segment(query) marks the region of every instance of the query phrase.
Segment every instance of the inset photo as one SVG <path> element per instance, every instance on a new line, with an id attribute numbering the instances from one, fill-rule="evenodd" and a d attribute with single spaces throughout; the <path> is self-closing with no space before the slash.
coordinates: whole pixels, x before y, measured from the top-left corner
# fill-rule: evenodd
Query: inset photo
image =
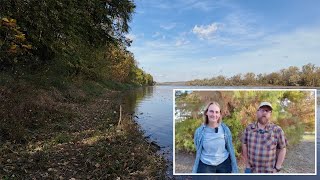
<path id="1" fill-rule="evenodd" d="M 300 175 L 316 175 L 316 160 L 317 156 L 316 152 L 317 134 L 316 130 L 317 92 L 315 89 L 174 89 L 173 92 L 174 97 L 173 102 L 173 175 L 180 175 Z"/>

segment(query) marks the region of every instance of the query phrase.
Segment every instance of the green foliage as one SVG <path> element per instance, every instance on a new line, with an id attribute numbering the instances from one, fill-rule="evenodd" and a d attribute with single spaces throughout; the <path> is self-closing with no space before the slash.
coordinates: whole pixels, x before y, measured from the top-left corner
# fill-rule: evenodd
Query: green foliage
<path id="1" fill-rule="evenodd" d="M 241 137 L 244 130 L 247 125 L 256 121 L 256 113 L 259 103 L 263 101 L 270 101 L 273 107 L 272 116 L 272 122 L 280 126 L 284 131 L 290 147 L 300 142 L 305 131 L 315 132 L 315 120 L 314 97 L 315 95 L 313 91 L 261 91 L 234 91 L 230 92 L 222 91 L 197 91 L 195 90 L 188 93 L 178 93 L 176 98 L 176 116 L 180 114 L 178 112 L 184 112 L 187 114 L 192 114 L 192 111 L 199 112 L 199 110 L 194 108 L 188 108 L 193 106 L 195 101 L 200 103 L 199 107 L 207 103 L 208 99 L 219 102 L 222 108 L 223 120 L 228 126 L 232 132 L 233 142 L 237 157 L 239 157 L 241 152 Z M 176 127 L 175 131 L 176 135 L 176 148 L 179 150 L 190 151 L 194 151 L 193 138 L 194 131 L 203 121 L 202 119 L 192 120 L 188 119 L 181 122 L 176 121 Z"/>
<path id="2" fill-rule="evenodd" d="M 193 119 L 189 119 L 182 122 L 177 122 L 175 125 L 175 148 L 178 150 L 182 150 L 190 152 L 194 152 L 195 151 L 195 147 L 193 141 L 194 131 L 195 133 L 196 128 L 200 126 L 200 125 L 203 121 L 198 119 L 198 120 Z"/>
<path id="3" fill-rule="evenodd" d="M 146 73 L 142 70 L 136 66 L 135 66 L 130 72 L 129 76 L 133 78 L 132 82 L 137 85 L 141 85 L 140 86 L 145 84 L 146 85 L 150 85 L 150 86 L 154 85 L 155 82 L 153 81 L 153 77 L 149 74 Z"/>
<path id="4" fill-rule="evenodd" d="M 292 124 L 292 125 L 287 126 L 283 128 L 285 134 L 287 138 L 289 146 L 292 145 L 298 144 L 302 139 L 304 134 L 305 130 L 304 126 L 300 119 L 292 117 L 290 120 Z"/>
<path id="5" fill-rule="evenodd" d="M 16 20 L 14 19 L 4 17 L 0 21 L 0 70 L 9 70 L 14 71 L 14 67 L 18 65 L 20 66 L 24 66 L 28 63 L 31 63 L 28 61 L 31 56 L 31 52 L 32 46 L 27 40 L 24 33 L 20 30 L 20 28 L 17 24 Z"/>
<path id="6" fill-rule="evenodd" d="M 238 119 L 237 113 L 235 113 L 229 118 L 224 118 L 223 121 L 229 128 L 232 133 L 233 146 L 234 146 L 236 156 L 239 157 L 241 153 L 241 142 L 240 140 L 243 132 L 245 128 L 242 123 Z"/>
<path id="7" fill-rule="evenodd" d="M 1 71 L 9 71 L 20 75 L 15 78 L 26 78 L 31 74 L 36 74 L 49 79 L 55 78 L 51 85 L 56 86 L 60 86 L 59 81 L 64 81 L 70 79 L 80 79 L 96 81 L 109 81 L 115 83 L 142 85 L 153 85 L 153 81 L 152 76 L 146 73 L 138 67 L 132 53 L 126 50 L 131 41 L 125 37 L 129 30 L 129 24 L 136 5 L 131 0 L 115 1 L 85 0 L 81 1 L 72 0 L 68 1 L 57 0 L 29 1 L 24 1 L 9 0 L 1 3 L 0 10 L 1 25 L 0 28 L 0 63 Z M 44 81 L 31 81 L 31 82 L 47 85 L 48 83 Z"/>

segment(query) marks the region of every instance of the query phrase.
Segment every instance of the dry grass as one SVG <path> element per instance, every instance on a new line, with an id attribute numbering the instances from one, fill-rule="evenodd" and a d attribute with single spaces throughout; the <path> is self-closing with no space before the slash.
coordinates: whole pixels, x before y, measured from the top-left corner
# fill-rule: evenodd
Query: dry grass
<path id="1" fill-rule="evenodd" d="M 165 171 L 166 167 L 164 159 L 156 153 L 157 149 L 152 145 L 146 142 L 137 124 L 124 111 L 122 115 L 122 124 L 117 126 L 119 115 L 119 105 L 121 101 L 119 92 L 108 91 L 103 95 L 96 98 L 88 98 L 84 91 L 74 89 L 62 93 L 54 88 L 49 90 L 37 89 L 23 84 L 15 89 L 0 86 L 1 104 L 6 103 L 0 107 L 1 128 L 2 128 L 0 151 L 0 177 L 4 179 L 10 179 L 14 178 L 21 179 L 25 178 L 30 179 L 34 178 L 39 179 L 133 179 L 165 179 Z"/>

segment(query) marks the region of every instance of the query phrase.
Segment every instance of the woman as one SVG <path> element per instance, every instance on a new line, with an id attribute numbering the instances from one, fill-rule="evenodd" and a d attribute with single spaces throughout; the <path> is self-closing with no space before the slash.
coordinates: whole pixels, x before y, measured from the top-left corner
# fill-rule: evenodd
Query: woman
<path id="1" fill-rule="evenodd" d="M 207 106 L 204 112 L 204 123 L 195 131 L 194 138 L 194 143 L 196 147 L 196 157 L 194 165 L 192 172 L 195 173 L 237 173 L 238 171 L 234 150 L 232 143 L 232 136 L 230 130 L 222 121 L 221 110 L 220 105 L 216 102 L 210 102 Z"/>

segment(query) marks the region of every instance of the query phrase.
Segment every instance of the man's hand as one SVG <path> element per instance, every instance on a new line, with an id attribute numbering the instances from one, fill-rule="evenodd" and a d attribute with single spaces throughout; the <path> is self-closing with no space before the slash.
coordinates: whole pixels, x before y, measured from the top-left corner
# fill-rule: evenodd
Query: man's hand
<path id="1" fill-rule="evenodd" d="M 244 172 L 245 173 L 252 173 L 252 172 L 251 168 L 249 168 L 247 167 Z"/>

